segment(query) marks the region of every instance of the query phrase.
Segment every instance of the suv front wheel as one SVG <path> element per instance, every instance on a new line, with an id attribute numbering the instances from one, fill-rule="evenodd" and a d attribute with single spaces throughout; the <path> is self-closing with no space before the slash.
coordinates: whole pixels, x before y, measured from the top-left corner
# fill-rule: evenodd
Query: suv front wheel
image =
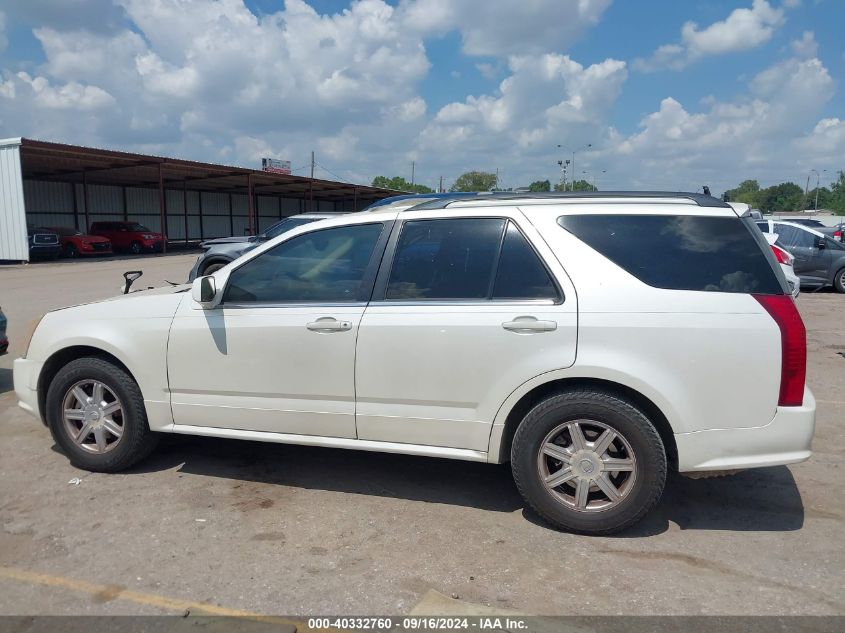
<path id="1" fill-rule="evenodd" d="M 512 472 L 518 489 L 530 506 L 554 526 L 571 532 L 594 535 L 605 535 L 620 531 L 639 521 L 658 501 L 665 485 L 667 462 L 664 446 L 654 426 L 639 409 L 612 393 L 590 389 L 578 389 L 543 400 L 526 415 L 515 433 L 511 453 Z"/>
<path id="2" fill-rule="evenodd" d="M 150 431 L 142 395 L 136 381 L 121 367 L 105 359 L 97 357 L 84 357 L 72 361 L 60 369 L 49 386 L 46 399 L 46 417 L 53 437 L 75 467 L 97 472 L 115 472 L 126 469 L 149 455 L 157 443 L 158 435 Z"/>

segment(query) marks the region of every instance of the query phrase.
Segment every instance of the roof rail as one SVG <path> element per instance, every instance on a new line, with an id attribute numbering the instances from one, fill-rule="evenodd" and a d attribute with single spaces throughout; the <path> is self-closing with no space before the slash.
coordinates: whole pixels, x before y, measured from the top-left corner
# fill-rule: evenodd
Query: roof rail
<path id="1" fill-rule="evenodd" d="M 530 192 L 526 193 L 506 192 L 493 192 L 468 198 L 460 195 L 453 197 L 446 196 L 417 205 L 405 210 L 438 209 L 447 208 L 451 203 L 468 200 L 473 201 L 482 201 L 486 199 L 505 200 L 526 200 L 539 199 L 544 200 L 567 199 L 655 198 L 678 198 L 687 199 L 702 207 L 731 208 L 730 205 L 718 198 L 700 193 L 682 192 L 653 191 L 577 191 L 575 192 Z"/>

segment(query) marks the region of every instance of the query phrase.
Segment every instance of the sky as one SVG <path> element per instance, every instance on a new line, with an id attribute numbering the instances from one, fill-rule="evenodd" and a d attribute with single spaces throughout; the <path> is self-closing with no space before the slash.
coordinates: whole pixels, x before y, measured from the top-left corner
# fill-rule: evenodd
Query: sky
<path id="1" fill-rule="evenodd" d="M 502 187 L 524 186 L 535 180 L 560 181 L 559 160 L 575 160 L 574 174 L 604 189 L 697 189 L 708 184 L 715 194 L 753 177 L 764 186 L 786 181 L 828 184 L 845 165 L 845 40 L 845 0 L 172 0 L 4 0 L 0 5 L 0 137 L 25 137 L 258 168 L 262 156 L 290 160 L 296 173 L 308 174 L 311 150 L 315 151 L 318 177 L 370 184 L 375 175 L 404 176 L 429 186 L 450 185 L 463 171 L 498 171 Z"/>

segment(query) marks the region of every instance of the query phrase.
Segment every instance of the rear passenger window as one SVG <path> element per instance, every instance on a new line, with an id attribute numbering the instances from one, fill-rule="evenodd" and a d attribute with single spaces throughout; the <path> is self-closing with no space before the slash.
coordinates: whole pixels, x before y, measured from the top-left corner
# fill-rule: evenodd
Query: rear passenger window
<path id="1" fill-rule="evenodd" d="M 783 294 L 784 290 L 760 243 L 742 219 L 726 217 L 647 215 L 568 215 L 557 219 L 560 225 L 599 253 L 648 285 L 667 289 L 745 293 Z"/>
<path id="2" fill-rule="evenodd" d="M 387 287 L 386 300 L 446 299 L 485 299 L 489 296 L 490 284 L 505 224 L 505 219 L 482 218 L 478 219 L 445 219 L 408 221 L 403 225 Z"/>
<path id="3" fill-rule="evenodd" d="M 548 272 L 536 253 L 515 225 L 509 221 L 503 244 L 497 271 L 493 294 L 493 299 L 556 299 L 558 295 L 556 288 Z"/>
<path id="4" fill-rule="evenodd" d="M 557 299 L 559 295 L 553 280 L 536 253 L 514 223 L 501 218 L 452 218 L 444 219 L 407 221 L 402 227 L 387 285 L 385 299 L 390 300 L 486 300 Z"/>

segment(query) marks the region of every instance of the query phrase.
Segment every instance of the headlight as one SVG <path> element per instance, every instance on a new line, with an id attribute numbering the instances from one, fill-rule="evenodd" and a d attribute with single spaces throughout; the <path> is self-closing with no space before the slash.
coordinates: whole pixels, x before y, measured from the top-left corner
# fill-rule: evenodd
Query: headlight
<path id="1" fill-rule="evenodd" d="M 23 358 L 27 357 L 30 344 L 35 332 L 44 316 L 43 314 L 36 319 L 35 319 L 30 322 L 25 338 L 26 343 L 25 344 Z"/>
<path id="2" fill-rule="evenodd" d="M 144 240 L 145 239 L 150 240 L 155 238 L 157 236 L 150 234 L 145 234 L 142 236 Z"/>

